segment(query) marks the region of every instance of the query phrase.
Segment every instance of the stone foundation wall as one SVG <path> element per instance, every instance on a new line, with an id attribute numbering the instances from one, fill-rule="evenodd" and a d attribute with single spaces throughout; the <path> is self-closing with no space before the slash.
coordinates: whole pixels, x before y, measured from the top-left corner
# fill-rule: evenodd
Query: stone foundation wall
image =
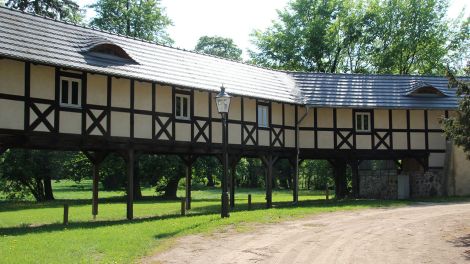
<path id="1" fill-rule="evenodd" d="M 384 199 L 397 199 L 398 195 L 397 174 L 397 170 L 359 170 L 359 196 L 363 198 Z"/>
<path id="2" fill-rule="evenodd" d="M 410 177 L 411 187 L 410 185 L 411 198 L 420 198 L 429 197 L 440 196 L 444 195 L 444 169 L 430 169 L 425 172 L 417 171 L 419 172 L 407 172 Z"/>

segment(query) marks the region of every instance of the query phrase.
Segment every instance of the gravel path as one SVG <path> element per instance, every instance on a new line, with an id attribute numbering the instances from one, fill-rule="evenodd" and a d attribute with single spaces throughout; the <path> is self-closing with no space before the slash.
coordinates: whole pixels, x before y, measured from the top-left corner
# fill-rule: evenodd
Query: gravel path
<path id="1" fill-rule="evenodd" d="M 199 264 L 236 263 L 357 263 L 365 264 L 388 263 L 470 263 L 470 203 L 448 204 L 424 204 L 390 209 L 373 209 L 357 211 L 327 213 L 304 219 L 268 225 L 260 225 L 250 232 L 239 233 L 232 231 L 205 236 L 195 235 L 181 238 L 174 247 L 167 251 L 143 260 L 149 263 L 188 263 Z"/>

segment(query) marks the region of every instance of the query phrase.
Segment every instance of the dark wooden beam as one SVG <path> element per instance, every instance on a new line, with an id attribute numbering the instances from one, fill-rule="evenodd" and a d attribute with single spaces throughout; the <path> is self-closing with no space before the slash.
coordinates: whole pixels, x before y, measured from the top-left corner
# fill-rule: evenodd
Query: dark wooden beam
<path id="1" fill-rule="evenodd" d="M 182 160 L 186 167 L 185 172 L 185 195 L 186 203 L 185 201 L 186 210 L 190 210 L 191 208 L 191 195 L 192 175 L 192 166 L 194 162 L 197 158 L 199 156 L 193 155 L 180 155 L 181 160 Z"/>
<path id="2" fill-rule="evenodd" d="M 260 157 L 264 164 L 266 169 L 266 207 L 268 208 L 272 208 L 272 180 L 273 182 L 272 174 L 273 166 L 277 161 L 279 157 L 268 154 L 269 155 L 264 155 L 260 156 Z"/>
<path id="3" fill-rule="evenodd" d="M 230 175 L 230 207 L 233 209 L 235 206 L 235 196 L 236 176 L 236 167 L 241 158 L 241 156 L 237 155 L 233 155 L 231 156 L 230 157 L 230 162 L 229 160 L 231 174 Z"/>
<path id="4" fill-rule="evenodd" d="M 127 190 L 127 219 L 132 221 L 133 217 L 133 193 L 134 185 L 133 183 L 134 179 L 135 151 L 132 149 L 128 149 L 126 162 L 127 168 L 128 183 Z"/>
<path id="5" fill-rule="evenodd" d="M 93 168 L 92 170 L 93 172 L 92 193 L 92 213 L 94 220 L 98 214 L 98 198 L 99 174 L 100 166 L 102 162 L 106 157 L 109 153 L 104 151 L 98 152 L 100 151 L 96 152 L 82 151 L 82 152 L 89 160 L 92 164 Z"/>
<path id="6" fill-rule="evenodd" d="M 336 198 L 337 198 L 341 199 L 346 197 L 347 195 L 347 188 L 346 171 L 346 167 L 347 165 L 346 160 L 341 159 L 337 159 L 335 160 L 329 160 L 332 167 L 334 171 L 335 183 L 335 192 Z"/>

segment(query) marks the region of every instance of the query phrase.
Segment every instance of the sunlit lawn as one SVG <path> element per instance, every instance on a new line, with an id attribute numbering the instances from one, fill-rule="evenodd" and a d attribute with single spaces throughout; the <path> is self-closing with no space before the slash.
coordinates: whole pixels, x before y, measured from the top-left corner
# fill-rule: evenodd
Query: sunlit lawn
<path id="1" fill-rule="evenodd" d="M 76 183 L 68 181 L 54 184 L 54 194 L 57 201 L 45 203 L 0 201 L 0 263 L 88 263 L 92 262 L 111 263 L 123 263 L 136 262 L 144 256 L 152 253 L 174 237 L 192 233 L 205 233 L 220 227 L 231 225 L 237 228 L 251 222 L 272 222 L 322 212 L 384 206 L 406 205 L 406 201 L 377 201 L 370 200 L 324 201 L 324 193 L 301 191 L 299 204 L 292 206 L 292 191 L 275 191 L 273 195 L 274 209 L 265 210 L 264 190 L 238 189 L 236 196 L 236 208 L 229 219 L 221 219 L 219 214 L 220 206 L 220 188 L 196 190 L 192 192 L 193 199 L 192 208 L 185 217 L 180 216 L 180 200 L 164 200 L 155 196 L 155 191 L 151 189 L 144 189 L 145 200 L 135 202 L 134 211 L 135 220 L 129 221 L 125 220 L 126 213 L 125 196 L 123 191 L 100 191 L 99 214 L 95 222 L 91 218 L 91 189 L 90 182 Z M 70 204 L 69 225 L 65 227 L 61 224 L 64 203 Z M 247 211 L 247 196 L 249 192 L 253 195 L 254 210 Z M 184 190 L 179 190 L 178 196 L 184 196 Z"/>

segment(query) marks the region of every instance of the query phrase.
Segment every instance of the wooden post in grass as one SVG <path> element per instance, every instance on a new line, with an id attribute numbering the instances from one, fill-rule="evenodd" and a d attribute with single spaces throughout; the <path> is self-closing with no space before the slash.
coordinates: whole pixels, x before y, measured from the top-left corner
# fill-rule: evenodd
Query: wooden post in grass
<path id="1" fill-rule="evenodd" d="M 326 186 L 325 192 L 326 198 L 326 200 L 329 200 L 329 187 L 327 183 Z"/>
<path id="2" fill-rule="evenodd" d="M 64 204 L 63 222 L 63 225 L 68 225 L 69 208 L 69 205 L 68 204 Z"/>
<path id="3" fill-rule="evenodd" d="M 185 216 L 186 212 L 186 206 L 185 201 L 186 203 L 186 198 L 182 198 L 181 201 L 181 215 L 184 216 Z"/>
<path id="4" fill-rule="evenodd" d="M 252 208 L 252 199 L 251 194 L 248 194 L 248 210 L 251 210 Z"/>

